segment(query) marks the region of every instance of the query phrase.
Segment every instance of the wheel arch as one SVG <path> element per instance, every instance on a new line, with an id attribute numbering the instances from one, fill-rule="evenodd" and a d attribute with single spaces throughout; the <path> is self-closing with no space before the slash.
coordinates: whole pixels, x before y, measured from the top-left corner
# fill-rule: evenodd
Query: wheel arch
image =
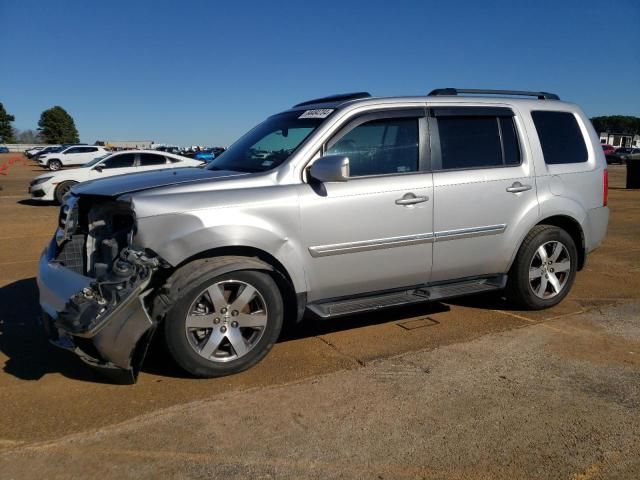
<path id="1" fill-rule="evenodd" d="M 564 230 L 572 237 L 576 246 L 578 255 L 578 261 L 577 270 L 580 271 L 584 267 L 586 260 L 586 256 L 585 237 L 583 229 L 579 221 L 570 215 L 562 214 L 554 214 L 546 217 L 535 224 L 525 231 L 523 236 L 519 240 L 518 245 L 513 254 L 509 266 L 509 270 L 518 254 L 526 237 L 533 228 L 539 225 L 550 225 L 555 226 Z"/>
<path id="2" fill-rule="evenodd" d="M 267 252 L 255 247 L 243 246 L 228 246 L 213 248 L 199 252 L 185 259 L 170 269 L 170 273 L 164 275 L 168 278 L 173 272 L 196 262 L 218 259 L 222 262 L 215 269 L 220 275 L 234 271 L 243 270 L 259 270 L 270 275 L 277 285 L 281 292 L 284 306 L 284 325 L 291 325 L 300 322 L 306 306 L 306 293 L 297 292 L 292 277 L 284 265 L 276 258 Z M 155 312 L 162 312 L 165 308 L 155 307 Z M 162 297 L 162 292 L 158 297 Z"/>

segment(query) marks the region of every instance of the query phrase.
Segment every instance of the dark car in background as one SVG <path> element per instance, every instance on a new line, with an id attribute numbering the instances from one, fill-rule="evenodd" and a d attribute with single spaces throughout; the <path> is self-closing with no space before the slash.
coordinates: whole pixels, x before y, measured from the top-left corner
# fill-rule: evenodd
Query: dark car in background
<path id="1" fill-rule="evenodd" d="M 612 154 L 606 154 L 607 163 L 614 163 L 623 164 L 629 160 L 640 160 L 640 147 L 623 147 L 621 148 L 616 148 Z"/>

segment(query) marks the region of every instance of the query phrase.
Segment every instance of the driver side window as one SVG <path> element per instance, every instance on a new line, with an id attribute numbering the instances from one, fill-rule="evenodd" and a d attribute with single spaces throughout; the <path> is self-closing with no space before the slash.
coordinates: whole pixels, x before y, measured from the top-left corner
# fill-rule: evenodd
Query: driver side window
<path id="1" fill-rule="evenodd" d="M 357 126 L 341 137 L 327 149 L 325 155 L 343 155 L 349 157 L 351 177 L 391 174 L 414 172 L 418 171 L 419 153 L 419 133 L 418 118 L 388 118 L 390 119 L 373 120 Z"/>

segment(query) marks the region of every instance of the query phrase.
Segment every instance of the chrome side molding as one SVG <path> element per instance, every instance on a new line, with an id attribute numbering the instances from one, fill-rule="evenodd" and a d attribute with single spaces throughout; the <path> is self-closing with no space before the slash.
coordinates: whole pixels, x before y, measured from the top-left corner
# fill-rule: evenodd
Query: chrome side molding
<path id="1" fill-rule="evenodd" d="M 336 255 L 381 249 L 392 248 L 409 245 L 438 242 L 458 239 L 500 234 L 504 232 L 506 228 L 506 224 L 493 225 L 435 232 L 435 235 L 430 233 L 424 233 L 404 236 L 375 239 L 326 245 L 314 246 L 308 248 L 310 255 L 315 258 L 326 256 Z"/>

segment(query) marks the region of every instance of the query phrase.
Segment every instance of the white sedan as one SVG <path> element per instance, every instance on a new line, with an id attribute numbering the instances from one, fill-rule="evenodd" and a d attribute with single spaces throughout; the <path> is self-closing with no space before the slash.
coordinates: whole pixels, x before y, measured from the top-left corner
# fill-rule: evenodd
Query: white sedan
<path id="1" fill-rule="evenodd" d="M 150 150 L 140 150 L 136 151 L 126 151 L 105 155 L 85 164 L 78 168 L 55 172 L 48 172 L 37 177 L 30 183 L 29 192 L 34 200 L 62 202 L 62 199 L 72 186 L 81 182 L 130 173 L 154 170 L 183 167 L 193 167 L 203 165 L 203 161 L 192 159 L 169 153 Z"/>

